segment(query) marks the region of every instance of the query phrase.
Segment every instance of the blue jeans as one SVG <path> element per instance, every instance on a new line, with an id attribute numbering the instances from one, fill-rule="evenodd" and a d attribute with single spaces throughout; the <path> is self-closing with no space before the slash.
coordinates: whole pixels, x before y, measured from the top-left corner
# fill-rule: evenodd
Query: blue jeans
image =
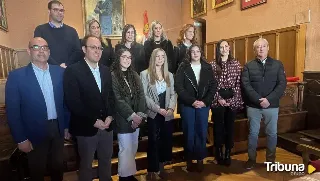
<path id="1" fill-rule="evenodd" d="M 275 161 L 276 148 L 277 142 L 277 127 L 279 108 L 273 108 L 261 109 L 249 107 L 247 107 L 247 113 L 249 124 L 248 148 L 248 154 L 249 160 L 255 162 L 256 160 L 256 152 L 258 137 L 260 129 L 260 123 L 262 118 L 263 118 L 265 126 L 265 132 L 267 136 L 267 141 L 266 160 L 271 162 Z"/>
<path id="2" fill-rule="evenodd" d="M 195 108 L 182 105 L 181 106 L 181 110 L 182 126 L 184 138 L 185 144 L 184 142 L 184 146 L 185 158 L 188 160 L 202 160 L 206 157 L 207 153 L 206 145 L 207 131 L 208 125 L 209 107 L 199 108 Z"/>

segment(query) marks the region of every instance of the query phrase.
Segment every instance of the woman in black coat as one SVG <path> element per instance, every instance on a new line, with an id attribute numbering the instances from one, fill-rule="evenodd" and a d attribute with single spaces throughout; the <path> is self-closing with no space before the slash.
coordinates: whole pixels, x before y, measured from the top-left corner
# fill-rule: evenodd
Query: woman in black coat
<path id="1" fill-rule="evenodd" d="M 163 49 L 165 52 L 167 56 L 168 66 L 170 72 L 173 73 L 174 73 L 174 63 L 175 65 L 174 57 L 173 46 L 171 42 L 167 37 L 164 31 L 164 29 L 162 25 L 159 21 L 153 21 L 151 24 L 150 33 L 149 31 L 149 36 L 148 40 L 146 40 L 144 44 L 145 54 L 146 59 L 148 63 L 148 66 L 146 67 L 149 67 L 149 63 L 151 55 L 154 49 L 159 48 Z"/>
<path id="2" fill-rule="evenodd" d="M 130 24 L 128 24 L 124 26 L 122 33 L 122 38 L 120 43 L 115 46 L 115 52 L 116 52 L 121 49 L 127 49 L 131 52 L 132 56 L 132 66 L 135 71 L 139 74 L 144 70 L 148 68 L 148 65 L 145 59 L 145 54 L 143 45 L 136 42 L 136 30 L 134 26 Z"/>
<path id="3" fill-rule="evenodd" d="M 188 50 L 185 60 L 180 64 L 175 77 L 175 89 L 178 95 L 178 101 L 180 105 L 180 116 L 181 114 L 183 133 L 185 142 L 184 143 L 185 156 L 187 163 L 187 171 L 197 171 L 201 172 L 203 169 L 203 159 L 207 156 L 206 141 L 209 111 L 217 86 L 216 80 L 214 79 L 211 65 L 207 63 L 198 45 L 192 45 Z M 196 169 L 193 167 L 192 160 L 197 160 L 197 165 Z"/>

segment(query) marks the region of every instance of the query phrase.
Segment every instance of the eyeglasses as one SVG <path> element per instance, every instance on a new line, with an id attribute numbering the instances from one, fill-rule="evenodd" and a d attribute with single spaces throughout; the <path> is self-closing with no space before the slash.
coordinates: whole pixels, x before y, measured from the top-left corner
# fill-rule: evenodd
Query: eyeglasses
<path id="1" fill-rule="evenodd" d="M 54 8 L 52 9 L 56 14 L 58 12 L 63 13 L 66 11 L 63 9 Z"/>
<path id="2" fill-rule="evenodd" d="M 90 48 L 92 50 L 94 50 L 103 51 L 103 47 L 91 46 L 84 46 Z"/>
<path id="3" fill-rule="evenodd" d="M 34 51 L 40 51 L 40 50 L 44 51 L 48 51 L 49 49 L 50 48 L 46 45 L 42 46 L 36 45 L 32 45 L 34 46 L 28 47 Z"/>
<path id="4" fill-rule="evenodd" d="M 124 59 L 128 59 L 131 60 L 133 58 L 131 56 L 127 57 L 129 56 L 121 55 L 123 56 L 119 56 Z"/>

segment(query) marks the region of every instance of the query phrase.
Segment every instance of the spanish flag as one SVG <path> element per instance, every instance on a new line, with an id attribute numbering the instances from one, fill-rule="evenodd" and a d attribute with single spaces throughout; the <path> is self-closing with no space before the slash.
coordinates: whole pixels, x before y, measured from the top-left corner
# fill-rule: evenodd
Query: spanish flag
<path id="1" fill-rule="evenodd" d="M 149 30 L 148 15 L 146 9 L 143 14 L 144 22 L 143 35 L 144 33 L 144 40 L 146 40 L 148 38 Z"/>

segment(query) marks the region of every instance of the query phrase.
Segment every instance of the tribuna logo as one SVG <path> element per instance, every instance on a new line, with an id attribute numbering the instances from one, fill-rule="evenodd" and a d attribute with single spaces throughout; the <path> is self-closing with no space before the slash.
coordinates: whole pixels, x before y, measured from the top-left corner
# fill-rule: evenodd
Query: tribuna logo
<path id="1" fill-rule="evenodd" d="M 280 172 L 284 171 L 291 172 L 301 173 L 305 171 L 305 165 L 303 164 L 282 164 L 278 162 L 265 162 L 263 163 L 267 165 L 267 171 L 275 172 L 280 171 Z"/>

